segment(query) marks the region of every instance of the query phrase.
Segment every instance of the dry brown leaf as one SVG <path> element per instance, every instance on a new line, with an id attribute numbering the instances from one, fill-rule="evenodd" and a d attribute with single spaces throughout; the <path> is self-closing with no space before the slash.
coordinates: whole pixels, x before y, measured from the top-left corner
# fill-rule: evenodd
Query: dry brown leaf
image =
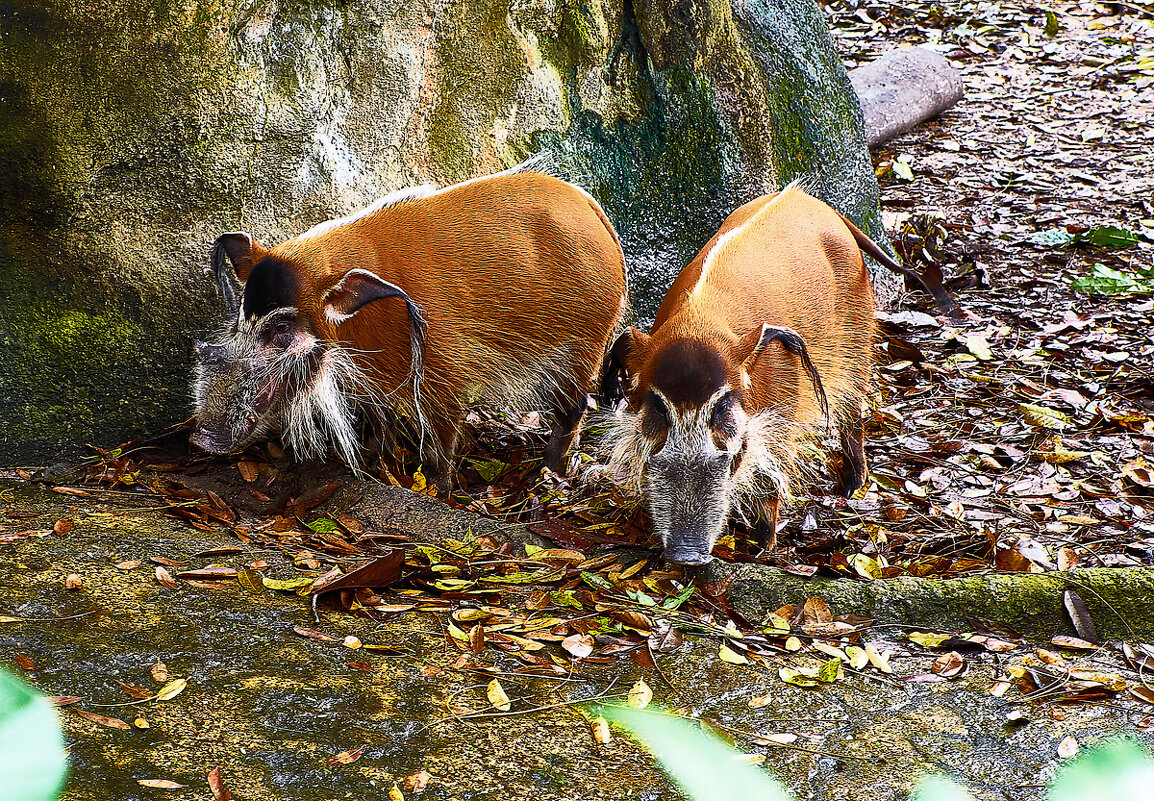
<path id="1" fill-rule="evenodd" d="M 293 630 L 297 635 L 323 642 L 340 642 L 340 638 L 334 637 L 323 633 L 313 629 L 294 625 Z"/>
<path id="2" fill-rule="evenodd" d="M 585 634 L 577 633 L 567 637 L 562 640 L 562 648 L 574 657 L 578 659 L 583 659 L 591 655 L 594 649 L 594 639 L 591 635 Z"/>
<path id="3" fill-rule="evenodd" d="M 238 572 L 236 568 L 216 565 L 218 566 L 208 566 L 203 568 L 180 571 L 177 575 L 178 578 L 208 581 L 222 580 L 235 578 Z"/>
<path id="4" fill-rule="evenodd" d="M 598 716 L 591 721 L 590 727 L 593 738 L 596 743 L 604 745 L 611 742 L 612 737 L 608 722 L 604 717 Z"/>
<path id="5" fill-rule="evenodd" d="M 212 792 L 214 801 L 231 801 L 231 794 L 225 787 L 222 776 L 222 769 L 219 765 L 207 774 L 207 781 Z"/>
<path id="6" fill-rule="evenodd" d="M 129 697 L 139 700 L 154 698 L 155 693 L 149 688 L 134 684 L 118 681 L 118 683 Z"/>
<path id="7" fill-rule="evenodd" d="M 413 793 L 421 793 L 426 789 L 432 777 L 426 770 L 422 769 L 407 776 L 403 781 L 404 790 Z"/>
<path id="8" fill-rule="evenodd" d="M 47 696 L 48 700 L 50 704 L 56 707 L 61 707 L 68 706 L 84 699 L 78 696 Z"/>
<path id="9" fill-rule="evenodd" d="M 814 597 L 808 597 L 804 604 L 802 614 L 802 622 L 806 624 L 828 624 L 833 622 L 832 614 L 828 605 L 824 600 Z"/>
<path id="10" fill-rule="evenodd" d="M 167 569 L 161 566 L 157 566 L 155 569 L 156 580 L 162 585 L 167 588 L 175 590 L 178 589 L 178 584 L 168 571 Z"/>
<path id="11" fill-rule="evenodd" d="M 74 708 L 73 711 L 79 716 L 85 719 L 103 726 L 120 729 L 131 729 L 130 725 L 124 721 L 117 718 L 110 717 L 92 713 L 82 709 Z"/>
<path id="12" fill-rule="evenodd" d="M 939 655 L 934 661 L 931 666 L 931 671 L 946 678 L 955 678 L 961 675 L 967 665 L 959 653 L 955 651 L 952 651 L 947 653 Z"/>
<path id="13" fill-rule="evenodd" d="M 162 662 L 158 661 L 150 668 L 150 675 L 156 682 L 166 682 L 168 679 L 168 673 L 166 665 Z"/>
<path id="14" fill-rule="evenodd" d="M 83 589 L 84 583 L 83 579 L 80 574 L 72 573 L 65 578 L 65 590 L 78 590 Z"/>
<path id="15" fill-rule="evenodd" d="M 170 780 L 156 779 L 142 779 L 137 782 L 142 786 L 157 789 L 182 789 L 187 787 L 188 785 L 178 783 Z"/>
<path id="16" fill-rule="evenodd" d="M 243 460 L 237 462 L 237 467 L 243 480 L 248 483 L 254 483 L 259 477 L 259 465 L 251 461 Z"/>
<path id="17" fill-rule="evenodd" d="M 330 767 L 336 767 L 340 765 L 350 764 L 360 758 L 366 746 L 361 744 L 361 746 L 341 752 L 326 760 L 326 765 Z"/>

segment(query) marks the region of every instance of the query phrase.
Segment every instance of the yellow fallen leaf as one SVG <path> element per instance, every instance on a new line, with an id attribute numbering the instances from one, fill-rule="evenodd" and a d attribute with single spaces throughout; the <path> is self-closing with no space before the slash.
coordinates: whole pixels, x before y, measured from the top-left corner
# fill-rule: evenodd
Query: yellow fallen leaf
<path id="1" fill-rule="evenodd" d="M 749 664 L 748 658 L 741 654 L 731 649 L 723 642 L 720 647 L 719 652 L 719 658 L 723 661 L 731 664 L 744 665 Z"/>
<path id="2" fill-rule="evenodd" d="M 639 679 L 632 687 L 629 691 L 627 698 L 627 703 L 629 707 L 636 709 L 643 709 L 648 706 L 653 696 L 652 690 L 643 679 Z"/>
<path id="3" fill-rule="evenodd" d="M 861 670 L 868 664 L 869 660 L 865 650 L 859 646 L 851 645 L 845 649 L 847 657 L 849 658 L 849 663 L 854 669 Z"/>
<path id="4" fill-rule="evenodd" d="M 591 732 L 595 742 L 602 744 L 607 744 L 611 741 L 612 737 L 607 720 L 601 716 L 597 716 L 591 723 Z"/>
<path id="5" fill-rule="evenodd" d="M 993 359 L 988 342 L 984 336 L 979 334 L 970 334 L 965 337 L 965 345 L 968 351 L 979 360 L 985 361 Z"/>
<path id="6" fill-rule="evenodd" d="M 817 687 L 820 683 L 816 676 L 809 675 L 803 670 L 783 666 L 779 668 L 779 676 L 784 682 L 803 687 Z"/>
<path id="7" fill-rule="evenodd" d="M 837 657 L 834 657 L 822 665 L 818 672 L 818 677 L 822 682 L 831 683 L 842 677 L 842 660 Z"/>
<path id="8" fill-rule="evenodd" d="M 846 653 L 839 648 L 828 643 L 820 641 L 814 641 L 812 645 L 815 649 L 828 656 L 848 663 L 850 660 Z"/>
<path id="9" fill-rule="evenodd" d="M 923 646 L 924 647 L 935 648 L 941 645 L 942 643 L 951 638 L 952 635 L 939 634 L 920 632 L 914 632 L 907 633 L 907 638 L 911 641 Z"/>
<path id="10" fill-rule="evenodd" d="M 771 635 L 782 635 L 787 634 L 790 630 L 789 622 L 783 617 L 775 613 L 770 613 L 763 624 L 762 628 L 762 632 Z"/>
<path id="11" fill-rule="evenodd" d="M 873 644 L 865 644 L 865 651 L 871 664 L 883 673 L 890 674 L 894 672 L 892 668 L 889 664 L 889 659 L 888 654 L 883 654 L 879 652 Z"/>
<path id="12" fill-rule="evenodd" d="M 389 801 L 404 801 L 404 796 L 398 785 L 394 783 L 388 794 Z"/>
<path id="13" fill-rule="evenodd" d="M 1068 450 L 1056 446 L 1054 450 L 1050 451 L 1032 451 L 1032 455 L 1045 462 L 1052 464 L 1063 464 L 1072 461 L 1090 456 L 1092 452 L 1084 451 Z"/>
<path id="14" fill-rule="evenodd" d="M 162 701 L 170 700 L 181 693 L 187 686 L 187 679 L 180 678 L 170 682 L 160 689 L 157 694 L 156 699 Z"/>
<path id="15" fill-rule="evenodd" d="M 160 789 L 182 789 L 188 786 L 171 780 L 153 779 L 138 780 L 138 784 L 145 787 Z"/>
<path id="16" fill-rule="evenodd" d="M 1070 426 L 1072 422 L 1068 415 L 1060 411 L 1032 404 L 1021 403 L 1018 407 L 1027 422 L 1035 427 L 1049 429 L 1062 429 Z"/>
<path id="17" fill-rule="evenodd" d="M 511 707 L 510 699 L 497 679 L 493 679 L 489 684 L 487 688 L 487 696 L 493 707 L 502 712 L 510 711 Z"/>

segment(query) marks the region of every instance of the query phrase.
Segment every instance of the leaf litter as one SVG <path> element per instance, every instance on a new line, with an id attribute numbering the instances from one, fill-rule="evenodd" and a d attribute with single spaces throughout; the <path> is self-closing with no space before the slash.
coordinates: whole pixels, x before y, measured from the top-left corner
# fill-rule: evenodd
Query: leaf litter
<path id="1" fill-rule="evenodd" d="M 787 517 L 774 554 L 758 556 L 747 531 L 736 523 L 714 551 L 723 560 L 769 562 L 794 573 L 870 580 L 903 575 L 949 577 L 976 571 L 1032 572 L 1154 564 L 1154 347 L 1149 337 L 1154 229 L 1154 132 L 1142 122 L 1139 94 L 1154 85 L 1154 28 L 1143 16 L 1061 2 L 1051 11 L 976 3 L 867 3 L 825 5 L 839 49 L 852 65 L 900 43 L 929 43 L 960 66 L 968 89 L 966 101 L 875 153 L 885 217 L 905 261 L 938 270 L 972 318 L 963 322 L 941 319 L 926 296 L 909 295 L 900 311 L 882 315 L 877 391 L 866 426 L 871 481 L 850 500 L 835 495 L 832 465 Z M 235 583 L 239 591 L 292 593 L 383 621 L 407 612 L 431 613 L 444 622 L 444 644 L 460 669 L 491 674 L 484 696 L 499 713 L 515 707 L 495 673 L 559 678 L 583 675 L 626 658 L 654 672 L 686 635 L 715 638 L 719 662 L 771 672 L 787 684 L 815 689 L 860 670 L 890 681 L 949 681 L 979 663 L 992 669 L 991 694 L 1016 689 L 1023 700 L 1053 705 L 1123 697 L 1154 710 L 1154 648 L 1141 643 L 1098 645 L 1085 605 L 1066 597 L 1078 638 L 1057 636 L 1045 656 L 1003 633 L 911 631 L 904 643 L 871 639 L 867 621 L 836 615 L 820 598 L 802 599 L 753 624 L 730 611 L 723 588 L 710 587 L 644 553 L 656 547 L 646 513 L 610 487 L 541 471 L 538 458 L 546 430 L 539 416 L 475 409 L 467 419 L 477 444 L 462 464 L 449 504 L 508 522 L 523 523 L 554 547 L 525 549 L 524 556 L 486 536 L 421 544 L 369 528 L 342 509 L 328 508 L 337 483 L 287 497 L 276 463 L 284 455 L 276 444 L 251 447 L 235 461 L 243 490 L 270 509 L 260 520 L 240 515 L 221 494 L 187 485 L 181 475 L 204 469 L 205 460 L 162 463 L 128 446 L 99 450 L 59 491 L 87 497 L 104 492 L 139 496 L 198 530 L 231 529 L 242 545 L 283 553 L 283 561 L 240 565 L 241 548 L 208 551 L 192 565 L 155 560 L 155 580 L 171 591 L 186 592 Z M 383 481 L 435 495 L 413 458 L 403 455 L 378 468 Z M 1102 130 L 1066 120 L 1061 92 L 1076 92 Z M 0 530 L 0 543 L 33 536 L 66 536 L 83 519 L 65 519 L 48 530 Z M 892 663 L 925 654 L 929 672 L 904 676 Z M 646 706 L 655 693 L 642 679 L 622 698 Z M 77 714 L 103 726 L 129 729 L 128 723 L 72 707 Z M 347 641 L 299 626 L 297 634 L 335 647 Z M 594 460 L 585 449 L 573 456 L 572 473 L 581 476 Z M 150 698 L 172 700 L 185 688 L 176 678 Z M 389 646 L 357 641 L 368 653 L 404 657 Z M 598 743 L 611 740 L 605 719 L 589 723 Z M 215 798 L 228 798 L 218 768 L 209 779 Z M 354 762 L 361 748 L 332 756 L 334 765 Z M 117 559 L 117 569 L 136 570 L 140 560 Z M 373 664 L 357 659 L 347 666 L 368 673 Z"/>

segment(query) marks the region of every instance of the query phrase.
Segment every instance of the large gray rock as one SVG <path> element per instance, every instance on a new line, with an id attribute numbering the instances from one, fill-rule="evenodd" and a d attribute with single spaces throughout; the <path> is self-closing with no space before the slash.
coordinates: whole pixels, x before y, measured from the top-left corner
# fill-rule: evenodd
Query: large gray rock
<path id="1" fill-rule="evenodd" d="M 623 0 L 418 3 L 254 0 L 236 5 L 215 0 L 77 3 L 5 6 L 0 70 L 0 464 L 44 462 L 91 442 L 109 444 L 178 422 L 185 416 L 192 336 L 216 327 L 220 307 L 206 266 L 208 246 L 221 231 L 244 229 L 271 243 L 365 204 L 383 192 L 423 181 L 451 182 L 494 171 L 546 150 L 601 200 L 621 234 L 630 266 L 639 322 L 646 325 L 671 278 L 738 204 L 795 177 L 806 176 L 813 190 L 885 242 L 857 101 L 812 0 Z M 893 295 L 896 282 L 888 275 L 876 282 L 883 302 Z"/>
<path id="2" fill-rule="evenodd" d="M 964 90 L 961 74 L 942 54 L 923 47 L 903 47 L 892 51 L 873 61 L 850 71 L 849 76 L 862 108 L 868 145 L 872 148 L 881 145 L 951 107 L 963 98 Z"/>

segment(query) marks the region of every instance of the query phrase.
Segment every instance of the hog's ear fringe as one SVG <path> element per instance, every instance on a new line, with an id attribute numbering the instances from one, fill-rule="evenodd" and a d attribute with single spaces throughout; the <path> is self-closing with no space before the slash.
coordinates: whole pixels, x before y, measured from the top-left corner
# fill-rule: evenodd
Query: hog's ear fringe
<path id="1" fill-rule="evenodd" d="M 427 323 L 420 307 L 405 295 L 405 302 L 410 324 L 411 376 L 413 387 L 413 407 L 419 434 L 418 448 L 423 453 L 426 436 L 432 433 L 423 410 L 422 395 L 425 374 L 424 355 L 427 331 Z"/>
<path id="2" fill-rule="evenodd" d="M 586 471 L 583 477 L 588 482 L 604 479 L 612 483 L 634 499 L 640 500 L 644 494 L 645 463 L 652 454 L 652 445 L 640 434 L 637 414 L 620 409 L 600 408 L 590 414 L 585 429 L 604 429 L 601 433 L 592 438 L 595 450 L 606 463 L 602 466 L 595 466 Z"/>

